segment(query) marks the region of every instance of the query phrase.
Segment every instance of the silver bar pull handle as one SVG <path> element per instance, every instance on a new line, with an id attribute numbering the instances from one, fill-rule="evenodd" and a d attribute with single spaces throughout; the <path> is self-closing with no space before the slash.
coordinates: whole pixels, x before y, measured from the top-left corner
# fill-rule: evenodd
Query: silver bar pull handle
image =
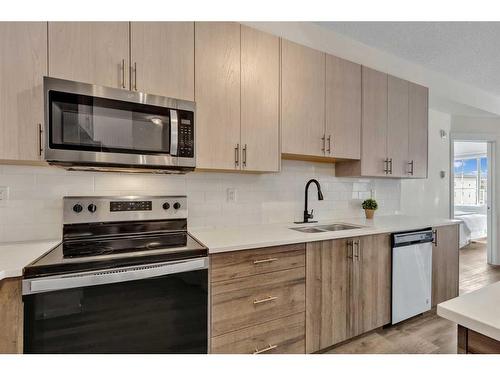
<path id="1" fill-rule="evenodd" d="M 40 123 L 38 123 L 38 130 L 39 148 L 39 156 L 42 156 L 43 150 L 43 133 L 42 124 Z"/>
<path id="2" fill-rule="evenodd" d="M 274 349 L 278 347 L 279 346 L 275 345 L 268 344 L 268 346 L 262 349 L 257 349 L 257 347 L 253 353 L 254 354 L 259 354 L 267 352 Z"/>
<path id="3" fill-rule="evenodd" d="M 269 296 L 266 298 L 258 300 L 256 298 L 253 302 L 254 306 L 255 305 L 263 303 L 270 302 L 276 300 L 277 300 L 278 297 L 274 296 Z"/>
<path id="4" fill-rule="evenodd" d="M 247 144 L 245 144 L 242 151 L 243 153 L 242 157 L 243 159 L 243 167 L 246 167 L 247 161 Z"/>
<path id="5" fill-rule="evenodd" d="M 326 135 L 323 135 L 323 137 L 321 137 L 322 143 L 322 147 L 321 151 L 324 153 L 325 153 L 326 147 Z"/>
<path id="6" fill-rule="evenodd" d="M 137 91 L 137 64 L 138 63 L 134 62 L 134 90 Z"/>
<path id="7" fill-rule="evenodd" d="M 268 259 L 255 260 L 254 259 L 253 264 L 257 264 L 268 263 L 273 262 L 278 260 L 278 258 L 266 258 Z"/>
<path id="8" fill-rule="evenodd" d="M 438 232 L 435 228 L 432 232 L 433 232 L 433 240 L 432 242 L 436 248 L 438 245 Z"/>
<path id="9" fill-rule="evenodd" d="M 235 167 L 238 167 L 239 165 L 239 142 L 234 149 L 235 153 Z"/>
<path id="10" fill-rule="evenodd" d="M 392 176 L 393 172 L 393 159 L 391 158 L 389 158 L 389 174 L 391 174 Z"/>
<path id="11" fill-rule="evenodd" d="M 328 144 L 328 148 L 327 150 L 328 154 L 331 154 L 331 140 L 332 136 L 330 134 L 327 139 Z"/>
<path id="12" fill-rule="evenodd" d="M 121 78 L 121 87 L 124 88 L 125 88 L 125 59 L 122 59 L 121 66 L 122 77 Z"/>
<path id="13" fill-rule="evenodd" d="M 388 174 L 389 169 L 388 168 L 389 159 L 387 158 L 385 159 L 384 160 L 384 168 L 383 170 L 385 174 Z"/>
<path id="14" fill-rule="evenodd" d="M 349 259 L 353 259 L 353 240 L 347 240 L 347 251 L 348 249 L 347 258 Z"/>
<path id="15" fill-rule="evenodd" d="M 355 250 L 354 252 L 354 258 L 356 258 L 359 262 L 360 254 L 360 244 L 359 240 L 355 240 L 354 242 L 353 240 L 353 249 L 355 245 L 356 252 Z"/>
<path id="16" fill-rule="evenodd" d="M 410 165 L 410 169 L 408 173 L 408 174 L 413 176 L 414 174 L 414 160 L 410 160 L 412 161 L 408 162 L 409 167 Z"/>

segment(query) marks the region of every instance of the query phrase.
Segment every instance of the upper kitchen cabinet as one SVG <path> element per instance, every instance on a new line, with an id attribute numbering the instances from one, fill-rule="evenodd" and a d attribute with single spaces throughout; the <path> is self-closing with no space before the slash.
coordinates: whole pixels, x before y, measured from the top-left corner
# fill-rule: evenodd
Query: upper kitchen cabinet
<path id="1" fill-rule="evenodd" d="M 197 124 L 197 168 L 231 170 L 240 169 L 241 156 L 240 135 L 240 84 L 241 80 L 240 49 L 240 25 L 236 23 L 222 22 L 201 22 L 195 24 L 195 98 L 197 106 L 196 118 Z"/>
<path id="2" fill-rule="evenodd" d="M 326 146 L 325 155 L 340 159 L 360 159 L 361 121 L 361 66 L 346 60 L 326 54 L 326 102 Z"/>
<path id="3" fill-rule="evenodd" d="M 409 116 L 409 82 L 389 75 L 388 78 L 388 98 L 387 143 L 388 173 L 393 177 L 403 177 L 407 175 L 408 167 Z"/>
<path id="4" fill-rule="evenodd" d="M 325 157 L 326 153 L 325 122 L 325 53 L 286 40 L 282 40 L 282 56 L 281 60 L 282 72 L 281 116 L 282 120 L 282 152 L 285 157 Z"/>
<path id="5" fill-rule="evenodd" d="M 197 167 L 201 169 L 230 170 L 243 170 L 261 172 L 269 172 L 278 171 L 280 159 L 279 148 L 279 38 L 235 23 L 209 22 L 195 24 L 195 95 L 197 107 Z"/>
<path id="6" fill-rule="evenodd" d="M 129 22 L 49 22 L 48 26 L 49 66 L 49 76 L 110 87 L 129 88 Z"/>
<path id="7" fill-rule="evenodd" d="M 40 131 L 43 120 L 43 94 L 42 86 L 43 76 L 47 74 L 47 24 L 43 22 L 1 22 L 0 27 L 0 132 L 0 159 L 33 161 L 40 159 Z"/>
<path id="8" fill-rule="evenodd" d="M 412 83 L 363 66 L 362 71 L 362 96 L 361 161 L 342 161 L 336 165 L 336 176 L 354 176 L 408 178 L 416 177 L 425 178 L 427 174 L 428 89 Z"/>
<path id="9" fill-rule="evenodd" d="M 362 68 L 362 133 L 361 142 L 362 146 L 361 155 L 361 175 L 376 176 L 386 176 L 388 168 L 387 147 L 388 96 L 388 78 L 387 74 L 365 67 Z"/>
<path id="10" fill-rule="evenodd" d="M 245 26 L 241 26 L 241 125 L 242 169 L 252 171 L 278 171 L 280 166 L 279 137 L 279 101 L 280 45 L 279 38 Z"/>
<path id="11" fill-rule="evenodd" d="M 413 83 L 409 83 L 409 143 L 408 166 L 408 172 L 409 176 L 419 178 L 426 178 L 428 170 L 428 88 Z"/>
<path id="12" fill-rule="evenodd" d="M 131 22 L 131 43 L 130 53 L 131 59 L 131 89 L 158 95 L 194 101 L 194 22 Z"/>

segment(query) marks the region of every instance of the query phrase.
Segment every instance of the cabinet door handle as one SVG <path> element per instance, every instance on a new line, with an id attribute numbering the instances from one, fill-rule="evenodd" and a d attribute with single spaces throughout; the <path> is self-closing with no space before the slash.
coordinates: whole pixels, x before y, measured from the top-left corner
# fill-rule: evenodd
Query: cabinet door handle
<path id="1" fill-rule="evenodd" d="M 327 139 L 328 143 L 328 147 L 327 151 L 330 155 L 331 153 L 331 140 L 332 136 L 330 134 Z"/>
<path id="2" fill-rule="evenodd" d="M 321 151 L 324 153 L 325 153 L 326 147 L 326 137 L 324 134 L 321 138 L 322 142 L 322 147 Z"/>
<path id="3" fill-rule="evenodd" d="M 40 123 L 38 123 L 38 131 L 39 149 L 39 156 L 42 156 L 43 150 L 43 133 L 42 124 Z"/>
<path id="4" fill-rule="evenodd" d="M 438 234 L 437 230 L 433 230 L 433 241 L 432 241 L 435 247 L 439 246 L 438 245 Z"/>
<path id="5" fill-rule="evenodd" d="M 360 254 L 360 245 L 359 240 L 355 240 L 354 242 L 353 240 L 353 249 L 355 244 L 356 251 L 354 253 L 354 258 L 356 258 L 359 262 Z"/>
<path id="6" fill-rule="evenodd" d="M 123 88 L 125 88 L 125 59 L 122 59 L 121 68 L 122 73 L 121 86 Z"/>
<path id="7" fill-rule="evenodd" d="M 275 345 L 268 344 L 268 346 L 262 349 L 257 349 L 257 347 L 253 353 L 254 354 L 259 354 L 264 353 L 268 351 L 272 350 L 278 347 L 279 346 Z"/>
<path id="8" fill-rule="evenodd" d="M 393 159 L 391 158 L 390 157 L 388 161 L 389 163 L 389 174 L 391 174 L 392 176 L 393 172 Z"/>
<path id="9" fill-rule="evenodd" d="M 255 260 L 254 259 L 253 264 L 257 264 L 268 263 L 273 262 L 278 260 L 278 258 L 266 258 L 268 259 Z"/>
<path id="10" fill-rule="evenodd" d="M 353 259 L 353 242 L 352 240 L 348 240 L 347 243 L 347 248 L 348 252 L 347 257 L 349 259 Z"/>
<path id="11" fill-rule="evenodd" d="M 414 160 L 410 160 L 412 161 L 408 162 L 409 167 L 410 165 L 410 169 L 408 173 L 408 174 L 413 176 L 414 174 Z"/>
<path id="12" fill-rule="evenodd" d="M 255 305 L 263 303 L 271 302 L 272 301 L 277 300 L 278 297 L 274 296 L 269 296 L 267 297 L 259 300 L 255 299 L 253 302 L 254 306 Z"/>
<path id="13" fill-rule="evenodd" d="M 234 149 L 235 153 L 235 167 L 238 167 L 239 165 L 239 142 Z"/>
<path id="14" fill-rule="evenodd" d="M 388 174 L 389 170 L 388 167 L 389 160 L 387 157 L 384 161 L 384 170 L 383 170 L 385 174 Z"/>
<path id="15" fill-rule="evenodd" d="M 243 167 L 246 167 L 247 157 L 247 144 L 245 144 L 242 151 L 243 155 L 242 156 L 243 162 L 242 160 Z"/>
<path id="16" fill-rule="evenodd" d="M 134 62 L 134 90 L 137 91 L 137 64 L 138 63 Z"/>

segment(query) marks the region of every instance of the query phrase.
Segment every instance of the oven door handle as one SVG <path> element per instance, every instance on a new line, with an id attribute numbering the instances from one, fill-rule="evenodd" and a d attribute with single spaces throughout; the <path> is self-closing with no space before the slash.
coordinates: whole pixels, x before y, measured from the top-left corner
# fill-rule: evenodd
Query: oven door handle
<path id="1" fill-rule="evenodd" d="M 94 271 L 35 279 L 27 279 L 23 280 L 23 295 L 34 294 L 74 288 L 108 284 L 145 279 L 167 275 L 204 269 L 208 269 L 208 257 L 203 257 L 194 259 L 136 266 L 110 269 L 106 270 Z"/>

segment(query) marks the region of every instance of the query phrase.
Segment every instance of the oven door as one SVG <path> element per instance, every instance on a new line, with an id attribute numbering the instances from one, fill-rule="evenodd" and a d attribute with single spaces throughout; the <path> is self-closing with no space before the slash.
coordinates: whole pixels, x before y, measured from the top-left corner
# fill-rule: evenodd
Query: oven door
<path id="1" fill-rule="evenodd" d="M 178 143 L 185 138 L 179 130 L 184 130 L 187 124 L 193 127 L 193 112 L 185 109 L 189 102 L 120 89 L 110 88 L 45 77 L 44 81 L 46 122 L 44 159 L 55 164 L 86 165 L 97 165 L 129 167 L 158 168 L 179 167 L 179 156 L 183 156 L 185 146 Z M 182 119 L 183 128 L 178 129 Z M 186 132 L 190 130 L 188 126 Z"/>
<path id="2" fill-rule="evenodd" d="M 190 260 L 119 269 L 23 280 L 24 318 L 24 353 L 207 353 L 208 341 L 208 282 L 207 257 Z"/>

